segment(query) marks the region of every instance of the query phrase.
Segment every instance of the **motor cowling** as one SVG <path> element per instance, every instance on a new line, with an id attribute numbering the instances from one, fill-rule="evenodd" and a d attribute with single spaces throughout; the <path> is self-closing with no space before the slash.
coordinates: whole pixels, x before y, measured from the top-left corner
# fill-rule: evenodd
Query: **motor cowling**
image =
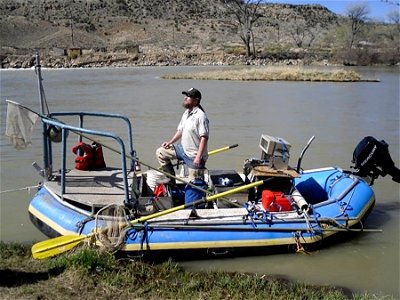
<path id="1" fill-rule="evenodd" d="M 384 177 L 388 174 L 391 176 L 393 181 L 400 183 L 400 170 L 395 165 L 389 153 L 389 145 L 383 140 L 379 141 L 370 135 L 362 139 L 354 149 L 352 163 L 356 164 L 352 167 L 356 170 L 355 174 L 361 177 L 367 177 L 371 178 L 371 186 L 374 180 L 380 176 Z"/>

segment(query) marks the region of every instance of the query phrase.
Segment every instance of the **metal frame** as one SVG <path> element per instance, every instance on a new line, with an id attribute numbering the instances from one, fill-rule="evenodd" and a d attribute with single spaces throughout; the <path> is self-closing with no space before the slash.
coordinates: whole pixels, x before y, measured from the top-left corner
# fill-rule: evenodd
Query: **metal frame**
<path id="1" fill-rule="evenodd" d="M 42 118 L 43 123 L 48 127 L 50 125 L 56 126 L 60 130 L 62 135 L 61 144 L 61 193 L 65 194 L 66 189 L 65 182 L 66 170 L 67 142 L 69 130 L 79 135 L 79 141 L 82 141 L 82 135 L 86 134 L 111 138 L 117 142 L 120 148 L 121 166 L 123 176 L 125 199 L 125 203 L 128 203 L 130 199 L 129 195 L 128 174 L 127 170 L 125 145 L 122 139 L 115 134 L 109 132 L 93 130 L 83 128 L 84 122 L 84 116 L 100 117 L 105 118 L 115 118 L 120 119 L 126 122 L 128 129 L 128 143 L 130 153 L 132 157 L 136 157 L 136 153 L 133 149 L 132 128 L 130 120 L 126 117 L 119 114 L 115 114 L 92 112 L 57 112 L 49 114 L 46 118 Z M 49 167 L 51 171 L 53 159 L 52 154 L 52 142 L 45 131 L 43 136 L 45 148 L 48 150 L 44 152 L 44 165 Z M 79 127 L 69 125 L 55 119 L 56 116 L 75 116 L 79 117 Z M 131 167 L 134 170 L 136 162 L 131 159 Z M 50 171 L 48 175 L 48 179 L 52 175 Z"/>

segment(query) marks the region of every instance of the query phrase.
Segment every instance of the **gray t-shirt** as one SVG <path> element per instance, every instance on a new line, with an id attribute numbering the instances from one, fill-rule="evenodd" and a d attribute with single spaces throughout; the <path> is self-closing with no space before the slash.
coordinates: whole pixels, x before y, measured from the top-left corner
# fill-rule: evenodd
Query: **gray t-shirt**
<path id="1" fill-rule="evenodd" d="M 194 159 L 196 156 L 200 143 L 200 137 L 205 136 L 209 137 L 209 121 L 205 113 L 199 107 L 195 107 L 190 113 L 188 109 L 185 111 L 178 126 L 177 130 L 182 133 L 181 142 L 183 148 L 186 155 Z M 202 159 L 207 160 L 208 155 L 208 151 L 206 148 Z"/>

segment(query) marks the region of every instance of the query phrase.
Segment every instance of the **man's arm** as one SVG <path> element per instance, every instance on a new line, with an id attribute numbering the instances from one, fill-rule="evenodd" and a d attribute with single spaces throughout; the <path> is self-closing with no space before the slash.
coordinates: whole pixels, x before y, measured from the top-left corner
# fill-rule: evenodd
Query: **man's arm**
<path id="1" fill-rule="evenodd" d="M 179 140 L 182 136 L 182 132 L 178 130 L 175 134 L 168 142 L 164 142 L 162 145 L 162 147 L 166 148 L 166 149 L 170 148 L 172 144 Z"/>
<path id="2" fill-rule="evenodd" d="M 208 136 L 201 136 L 200 139 L 199 150 L 198 148 L 197 154 L 193 162 L 194 165 L 200 166 L 201 160 L 203 156 L 204 152 L 207 147 L 208 140 Z"/>

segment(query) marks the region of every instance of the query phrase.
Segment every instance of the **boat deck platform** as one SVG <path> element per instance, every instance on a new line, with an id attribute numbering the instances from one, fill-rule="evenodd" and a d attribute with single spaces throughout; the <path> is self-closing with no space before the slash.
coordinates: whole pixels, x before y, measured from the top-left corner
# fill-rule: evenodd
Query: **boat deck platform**
<path id="1" fill-rule="evenodd" d="M 50 181 L 45 182 L 45 186 L 50 190 L 65 200 L 73 201 L 79 203 L 92 207 L 103 207 L 110 204 L 114 204 L 123 205 L 125 198 L 125 194 L 122 170 L 114 168 L 106 168 L 98 170 L 84 171 L 74 169 L 69 170 L 65 178 L 65 193 L 62 195 L 61 186 L 61 176 L 58 174 Z M 132 176 L 128 176 L 128 187 L 132 182 Z"/>

